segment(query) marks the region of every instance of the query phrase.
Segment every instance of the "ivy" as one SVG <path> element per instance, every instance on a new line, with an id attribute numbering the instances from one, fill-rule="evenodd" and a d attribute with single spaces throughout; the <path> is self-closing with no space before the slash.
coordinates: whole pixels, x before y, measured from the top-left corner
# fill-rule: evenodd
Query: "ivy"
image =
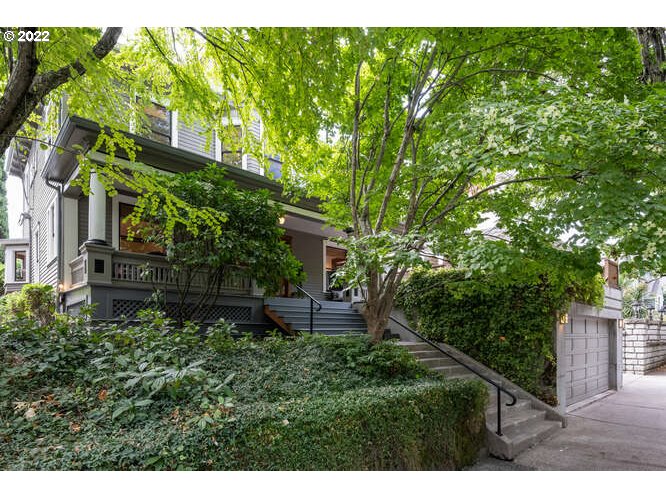
<path id="1" fill-rule="evenodd" d="M 198 325 L 186 323 L 182 328 L 155 311 L 145 311 L 133 325 L 91 324 L 86 316 L 76 318 L 59 314 L 46 326 L 26 318 L 10 318 L 0 324 L 0 469 L 99 470 L 188 469 L 202 470 L 335 469 L 455 469 L 473 463 L 485 436 L 484 414 L 487 394 L 481 382 L 444 382 L 425 370 L 405 349 L 391 342 L 373 346 L 365 336 L 333 337 L 310 335 L 288 340 L 272 334 L 261 341 L 239 335 L 234 326 L 221 320 L 202 335 Z"/>
<path id="2" fill-rule="evenodd" d="M 589 294 L 603 297 L 603 287 L 600 280 L 594 276 L 589 283 L 574 284 L 555 271 L 548 273 L 514 275 L 511 279 L 488 272 L 473 273 L 463 270 L 420 270 L 415 272 L 402 285 L 398 294 L 398 302 L 414 325 L 430 339 L 450 344 L 501 374 L 548 403 L 556 405 L 555 390 L 556 360 L 553 341 L 553 328 L 558 313 L 566 309 L 571 300 Z"/>

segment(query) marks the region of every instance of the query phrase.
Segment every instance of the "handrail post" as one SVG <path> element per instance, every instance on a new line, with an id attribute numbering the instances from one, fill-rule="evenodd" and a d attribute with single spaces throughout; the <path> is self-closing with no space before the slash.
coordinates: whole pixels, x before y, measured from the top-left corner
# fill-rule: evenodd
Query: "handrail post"
<path id="1" fill-rule="evenodd" d="M 500 386 L 498 385 L 496 386 L 497 396 L 497 430 L 496 434 L 499 436 L 503 436 L 501 429 L 501 397 Z"/>
<path id="2" fill-rule="evenodd" d="M 312 298 L 310 298 L 310 334 L 313 334 L 313 314 L 314 302 Z"/>

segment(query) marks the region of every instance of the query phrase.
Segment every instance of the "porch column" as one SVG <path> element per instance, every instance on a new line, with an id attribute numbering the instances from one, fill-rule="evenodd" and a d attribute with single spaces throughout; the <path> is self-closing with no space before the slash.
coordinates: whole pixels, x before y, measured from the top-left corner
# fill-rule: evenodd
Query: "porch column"
<path id="1" fill-rule="evenodd" d="M 106 239 L 106 191 L 103 185 L 99 180 L 97 173 L 91 170 L 90 179 L 89 212 L 88 215 L 88 242 L 92 242 L 98 244 L 107 244 Z"/>

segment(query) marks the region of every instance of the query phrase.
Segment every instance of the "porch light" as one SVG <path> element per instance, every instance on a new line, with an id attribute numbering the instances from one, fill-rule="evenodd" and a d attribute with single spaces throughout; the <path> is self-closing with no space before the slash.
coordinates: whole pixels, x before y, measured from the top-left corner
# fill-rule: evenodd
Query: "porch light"
<path id="1" fill-rule="evenodd" d="M 279 225 L 284 225 L 284 224 L 286 220 L 284 216 L 280 216 L 278 221 L 279 223 Z"/>
<path id="2" fill-rule="evenodd" d="M 661 308 L 659 311 L 660 315 L 660 322 L 663 322 L 664 320 L 664 315 L 666 312 L 666 302 Z"/>
<path id="3" fill-rule="evenodd" d="M 569 322 L 568 317 L 568 313 L 565 313 L 561 315 L 559 319 L 560 324 L 566 324 Z"/>
<path id="4" fill-rule="evenodd" d="M 646 308 L 648 312 L 648 316 L 649 320 L 653 320 L 653 315 L 655 308 L 655 307 L 654 303 L 650 302 L 647 303 Z"/>

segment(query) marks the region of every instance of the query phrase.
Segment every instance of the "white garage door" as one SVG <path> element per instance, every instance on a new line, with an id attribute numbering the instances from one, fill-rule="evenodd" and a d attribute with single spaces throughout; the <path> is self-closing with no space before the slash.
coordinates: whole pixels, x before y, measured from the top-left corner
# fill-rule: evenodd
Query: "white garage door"
<path id="1" fill-rule="evenodd" d="M 566 376 L 567 395 L 566 399 L 567 405 L 579 402 L 609 389 L 609 320 L 594 318 L 579 318 L 573 317 L 567 325 L 565 353 L 568 357 L 568 366 Z"/>

